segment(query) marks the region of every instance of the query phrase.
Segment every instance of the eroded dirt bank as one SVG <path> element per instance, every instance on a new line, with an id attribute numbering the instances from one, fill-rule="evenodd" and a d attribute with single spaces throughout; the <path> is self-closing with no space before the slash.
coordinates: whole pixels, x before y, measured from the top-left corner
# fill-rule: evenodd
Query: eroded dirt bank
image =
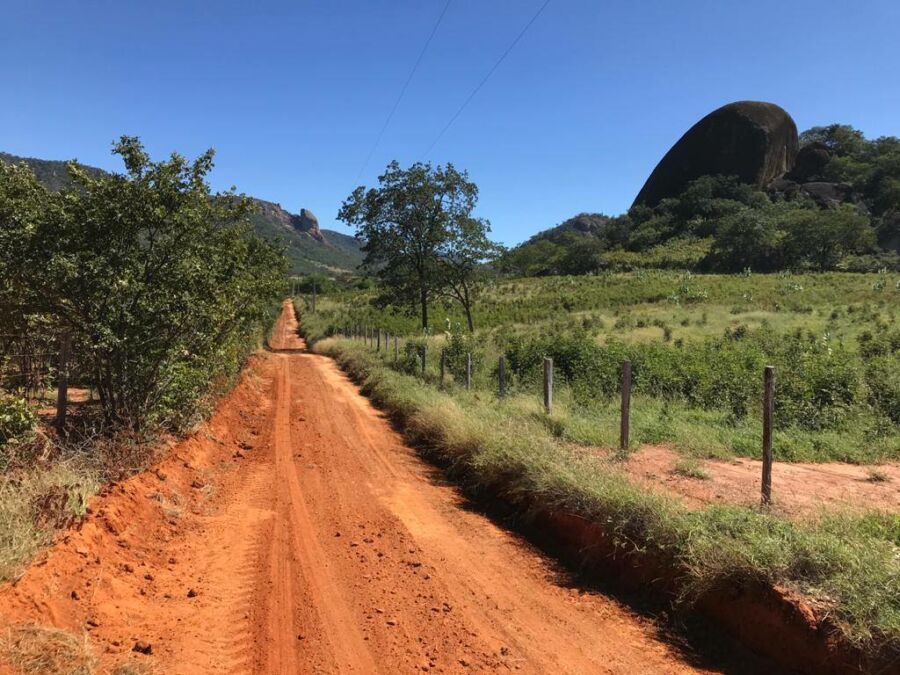
<path id="1" fill-rule="evenodd" d="M 224 400 L 209 424 L 175 448 L 159 466 L 120 484 L 92 503 L 92 514 L 78 530 L 71 532 L 15 584 L 0 588 L 0 617 L 7 622 L 35 621 L 88 633 L 105 670 L 130 657 L 136 641 L 153 652 L 135 657 L 153 662 L 161 673 L 371 673 L 452 672 L 611 673 L 753 672 L 757 667 L 738 655 L 727 665 L 684 652 L 661 636 L 654 623 L 602 594 L 581 589 L 532 548 L 465 505 L 458 493 L 416 456 L 329 359 L 303 353 L 293 314 L 287 304 L 272 339 L 277 352 L 257 357 L 238 388 Z"/>

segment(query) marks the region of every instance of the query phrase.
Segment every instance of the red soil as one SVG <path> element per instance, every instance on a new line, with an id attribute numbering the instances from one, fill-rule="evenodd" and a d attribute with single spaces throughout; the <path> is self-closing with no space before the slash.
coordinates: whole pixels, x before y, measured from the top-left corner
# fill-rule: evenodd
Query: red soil
<path id="1" fill-rule="evenodd" d="M 900 512 L 900 465 L 893 463 L 869 467 L 838 463 L 821 464 L 785 463 L 775 461 L 773 468 L 772 490 L 774 510 L 788 516 L 814 516 L 824 508 L 879 509 L 891 512 Z M 742 458 L 730 460 L 705 460 L 699 464 L 708 477 L 704 479 L 687 477 L 674 473 L 675 466 L 683 457 L 669 448 L 657 446 L 644 446 L 621 465 L 637 481 L 650 487 L 680 496 L 688 505 L 699 506 L 714 503 L 757 505 L 760 501 L 761 465 L 759 461 Z M 872 471 L 877 471 L 879 480 L 873 480 Z"/>

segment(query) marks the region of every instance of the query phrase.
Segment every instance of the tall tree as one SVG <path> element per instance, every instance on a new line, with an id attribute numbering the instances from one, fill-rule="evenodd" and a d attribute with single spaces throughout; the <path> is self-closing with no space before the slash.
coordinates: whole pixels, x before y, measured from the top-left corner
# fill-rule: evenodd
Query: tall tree
<path id="1" fill-rule="evenodd" d="M 477 186 L 451 164 L 434 167 L 429 163 L 418 162 L 403 170 L 395 160 L 379 178 L 379 186 L 367 190 L 360 186 L 345 200 L 337 216 L 340 220 L 356 227 L 357 236 L 363 241 L 364 267 L 378 277 L 384 290 L 383 301 L 407 306 L 415 305 L 420 313 L 423 330 L 427 328 L 429 303 L 452 285 L 459 289 L 461 295 L 453 297 L 469 298 L 467 312 L 471 314 L 471 283 L 480 255 L 490 256 L 486 222 L 472 217 L 478 194 Z"/>
<path id="2" fill-rule="evenodd" d="M 480 291 L 485 262 L 496 259 L 503 251 L 503 247 L 491 241 L 488 237 L 490 226 L 487 220 L 467 218 L 461 220 L 457 227 L 452 229 L 450 237 L 440 256 L 441 284 L 441 294 L 460 303 L 465 313 L 469 332 L 474 331 L 473 307 Z"/>

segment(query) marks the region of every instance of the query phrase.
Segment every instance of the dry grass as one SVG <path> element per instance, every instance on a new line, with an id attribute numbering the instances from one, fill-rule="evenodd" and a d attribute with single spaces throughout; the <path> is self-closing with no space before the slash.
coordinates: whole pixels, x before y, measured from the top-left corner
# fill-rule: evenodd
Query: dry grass
<path id="1" fill-rule="evenodd" d="M 671 473 L 687 478 L 702 480 L 708 479 L 709 475 L 705 470 L 697 459 L 691 458 L 683 458 L 676 462 Z"/>
<path id="2" fill-rule="evenodd" d="M 111 670 L 111 675 L 152 675 L 155 671 L 152 665 L 148 663 L 134 659 L 129 660 L 118 664 Z"/>
<path id="3" fill-rule="evenodd" d="M 60 629 L 29 624 L 10 626 L 0 636 L 0 664 L 8 665 L 23 675 L 92 675 L 96 662 L 91 652 L 87 634 L 79 636 Z"/>
<path id="4" fill-rule="evenodd" d="M 866 481 L 874 483 L 880 483 L 889 482 L 891 479 L 889 475 L 884 471 L 874 467 L 867 470 L 867 476 Z"/>
<path id="5" fill-rule="evenodd" d="M 71 460 L 0 475 L 0 581 L 14 579 L 40 548 L 50 543 L 57 531 L 84 514 L 88 498 L 98 490 L 100 483 L 97 472 L 83 461 Z"/>

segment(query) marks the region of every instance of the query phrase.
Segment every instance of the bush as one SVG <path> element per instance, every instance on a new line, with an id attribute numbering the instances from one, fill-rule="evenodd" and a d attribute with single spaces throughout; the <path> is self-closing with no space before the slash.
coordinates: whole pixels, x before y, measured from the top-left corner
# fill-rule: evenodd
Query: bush
<path id="1" fill-rule="evenodd" d="M 463 382 L 465 381 L 467 362 L 467 354 L 471 354 L 472 368 L 473 374 L 482 368 L 484 357 L 484 351 L 473 334 L 458 330 L 454 332 L 449 332 L 445 352 L 446 366 L 449 373 L 457 380 Z"/>
<path id="2" fill-rule="evenodd" d="M 25 440 L 33 433 L 37 423 L 37 416 L 24 399 L 6 394 L 0 394 L 0 446 L 10 443 Z"/>
<path id="3" fill-rule="evenodd" d="M 900 425 L 900 363 L 895 356 L 881 356 L 871 360 L 867 365 L 866 375 L 870 402 L 875 406 L 895 423 Z"/>
<path id="4" fill-rule="evenodd" d="M 0 214 L 12 213 L 0 238 L 0 267 L 4 280 L 2 292 L 15 291 L 14 302 L 0 302 L 0 306 L 15 306 L 19 315 L 37 314 L 55 318 L 81 344 L 109 429 L 122 426 L 138 430 L 157 420 L 173 418 L 170 406 L 191 407 L 198 399 L 197 393 L 216 378 L 224 345 L 251 330 L 261 330 L 284 289 L 284 258 L 280 251 L 254 234 L 247 220 L 252 204 L 235 192 L 212 193 L 206 178 L 213 165 L 211 149 L 192 162 L 175 153 L 166 161 L 152 162 L 137 138 L 122 137 L 113 150 L 125 163 L 126 174 L 90 174 L 70 163 L 71 188 L 50 194 L 30 175 L 0 169 Z"/>
<path id="5" fill-rule="evenodd" d="M 762 371 L 766 364 L 775 365 L 778 378 L 776 417 L 779 426 L 795 425 L 809 429 L 832 428 L 840 424 L 848 408 L 865 402 L 862 360 L 842 348 L 806 334 L 783 335 L 766 329 L 751 331 L 745 326 L 739 326 L 724 336 L 696 343 L 688 351 L 667 342 L 627 345 L 612 341 L 605 346 L 597 345 L 584 330 L 571 333 L 512 338 L 505 353 L 511 372 L 524 382 L 537 383 L 544 356 L 552 357 L 557 376 L 572 387 L 576 402 L 587 404 L 599 397 L 611 397 L 619 391 L 621 362 L 627 358 L 632 361 L 634 392 L 684 402 L 702 408 L 727 410 L 738 420 L 759 409 Z M 883 404 L 890 406 L 888 392 Z"/>

